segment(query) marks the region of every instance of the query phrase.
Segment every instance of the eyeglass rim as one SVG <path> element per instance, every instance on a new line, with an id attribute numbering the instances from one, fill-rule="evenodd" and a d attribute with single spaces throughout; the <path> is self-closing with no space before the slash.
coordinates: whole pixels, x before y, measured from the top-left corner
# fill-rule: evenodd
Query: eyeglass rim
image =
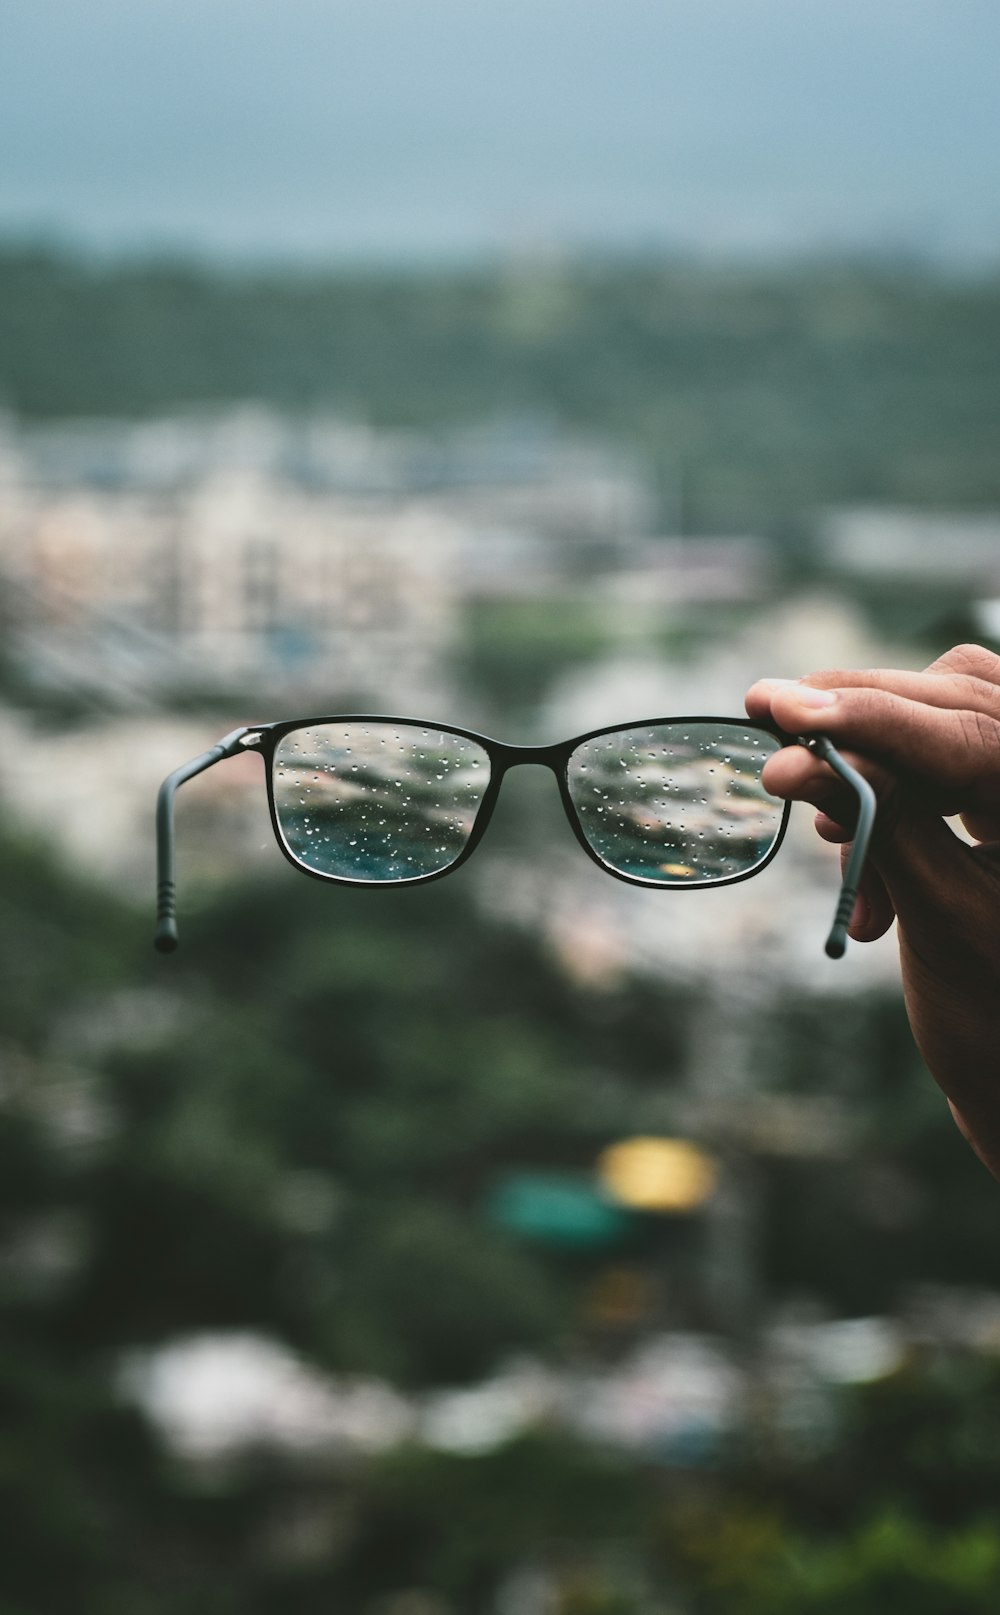
<path id="1" fill-rule="evenodd" d="M 276 841 L 287 861 L 299 872 L 324 883 L 367 890 L 397 890 L 425 885 L 450 875 L 472 856 L 490 823 L 505 774 L 512 767 L 529 762 L 548 767 L 555 774 L 563 806 L 577 842 L 602 872 L 626 884 L 659 891 L 705 890 L 739 883 L 760 874 L 776 855 L 784 839 L 792 803 L 786 799 L 775 837 L 764 857 L 747 870 L 720 878 L 671 884 L 628 874 L 605 862 L 586 837 L 570 793 L 568 778 L 569 759 L 580 746 L 600 736 L 660 725 L 723 725 L 771 735 L 783 747 L 800 743 L 797 737 L 768 721 L 710 714 L 680 714 L 633 720 L 601 726 L 565 740 L 546 745 L 517 745 L 497 740 L 459 725 L 389 714 L 335 713 L 252 726 L 242 743 L 242 749 L 259 752 L 264 762 L 269 812 Z M 384 881 L 359 880 L 310 868 L 288 847 L 279 820 L 274 791 L 274 753 L 280 741 L 295 730 L 335 723 L 393 724 L 458 736 L 476 743 L 487 753 L 490 765 L 489 778 L 468 837 L 457 857 L 440 869 L 423 874 Z"/>

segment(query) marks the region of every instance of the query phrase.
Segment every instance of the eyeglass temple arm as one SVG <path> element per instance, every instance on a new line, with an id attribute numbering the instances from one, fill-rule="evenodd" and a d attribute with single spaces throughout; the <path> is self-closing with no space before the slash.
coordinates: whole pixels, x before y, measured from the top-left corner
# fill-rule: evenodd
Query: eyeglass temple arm
<path id="1" fill-rule="evenodd" d="M 210 749 L 172 772 L 163 782 L 158 792 L 156 812 L 157 864 L 157 918 L 154 946 L 159 952 L 168 953 L 176 950 L 179 940 L 176 923 L 174 797 L 179 785 L 239 751 L 242 738 L 252 731 L 243 726 L 226 736 Z"/>
<path id="2" fill-rule="evenodd" d="M 825 761 L 854 791 L 858 799 L 857 819 L 850 851 L 844 872 L 833 925 L 825 945 L 826 954 L 832 958 L 841 958 L 846 950 L 847 931 L 856 901 L 859 883 L 870 843 L 876 811 L 876 797 L 870 783 L 845 760 L 824 735 L 803 737 L 802 743 Z"/>

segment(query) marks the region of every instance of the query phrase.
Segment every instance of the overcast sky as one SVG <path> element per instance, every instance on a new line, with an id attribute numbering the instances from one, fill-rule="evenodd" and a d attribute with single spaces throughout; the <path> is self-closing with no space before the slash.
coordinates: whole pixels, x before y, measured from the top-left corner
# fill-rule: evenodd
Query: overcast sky
<path id="1" fill-rule="evenodd" d="M 103 249 L 141 249 L 157 244 L 252 257 L 442 258 L 500 251 L 668 246 L 729 255 L 864 249 L 913 250 L 968 262 L 1000 261 L 1000 5 L 996 0 L 0 0 L 0 233 L 55 235 Z"/>

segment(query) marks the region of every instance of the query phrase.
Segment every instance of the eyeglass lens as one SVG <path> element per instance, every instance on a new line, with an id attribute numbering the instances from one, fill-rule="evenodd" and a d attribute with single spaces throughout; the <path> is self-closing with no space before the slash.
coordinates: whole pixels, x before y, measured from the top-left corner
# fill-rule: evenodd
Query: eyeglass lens
<path id="1" fill-rule="evenodd" d="M 760 776 L 767 758 L 780 748 L 780 742 L 765 732 L 737 725 L 692 723 L 659 725 L 614 731 L 585 741 L 570 755 L 567 773 L 568 790 L 586 840 L 606 866 L 633 878 L 669 886 L 720 881 L 749 873 L 766 858 L 780 835 L 785 804 L 764 791 Z"/>
<path id="2" fill-rule="evenodd" d="M 469 837 L 489 782 L 490 766 L 487 751 L 462 735 L 416 725 L 365 721 L 338 722 L 293 730 L 276 744 L 272 768 L 273 797 L 278 828 L 293 858 L 317 873 L 363 882 L 394 882 L 440 872 L 458 859 Z"/>

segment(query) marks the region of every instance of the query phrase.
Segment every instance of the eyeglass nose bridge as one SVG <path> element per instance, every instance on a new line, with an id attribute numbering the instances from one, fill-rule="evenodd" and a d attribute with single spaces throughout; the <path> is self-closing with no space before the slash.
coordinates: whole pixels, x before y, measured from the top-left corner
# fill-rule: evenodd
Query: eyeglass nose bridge
<path id="1" fill-rule="evenodd" d="M 591 859 L 601 867 L 607 869 L 585 836 L 568 785 L 568 761 L 579 743 L 578 739 L 543 745 L 518 745 L 490 740 L 488 747 L 491 765 L 491 776 L 489 793 L 469 844 L 463 854 L 462 862 L 479 843 L 493 815 L 507 771 L 524 765 L 535 765 L 549 770 L 554 776 L 563 809 L 575 839 Z"/>
<path id="2" fill-rule="evenodd" d="M 479 844 L 491 821 L 508 772 L 524 765 L 536 765 L 548 769 L 554 775 L 563 808 L 574 835 L 589 855 L 594 856 L 582 834 L 569 794 L 567 783 L 567 761 L 574 748 L 574 742 L 559 742 L 547 745 L 518 745 L 482 737 L 490 760 L 490 778 L 488 791 L 481 805 L 471 836 L 458 861 L 465 862 Z"/>
<path id="3" fill-rule="evenodd" d="M 560 742 L 548 745 L 516 745 L 503 742 L 491 741 L 491 759 L 496 773 L 499 778 L 510 769 L 527 764 L 539 765 L 547 768 L 559 775 L 572 749 L 572 743 Z"/>
<path id="4" fill-rule="evenodd" d="M 567 762 L 574 748 L 573 742 L 558 742 L 546 745 L 520 745 L 491 741 L 489 747 L 491 770 L 490 801 L 486 816 L 487 823 L 499 797 L 505 776 L 511 770 L 527 765 L 539 766 L 548 770 L 554 775 L 563 805 L 575 834 L 580 838 L 580 832 L 569 796 L 567 784 Z"/>

